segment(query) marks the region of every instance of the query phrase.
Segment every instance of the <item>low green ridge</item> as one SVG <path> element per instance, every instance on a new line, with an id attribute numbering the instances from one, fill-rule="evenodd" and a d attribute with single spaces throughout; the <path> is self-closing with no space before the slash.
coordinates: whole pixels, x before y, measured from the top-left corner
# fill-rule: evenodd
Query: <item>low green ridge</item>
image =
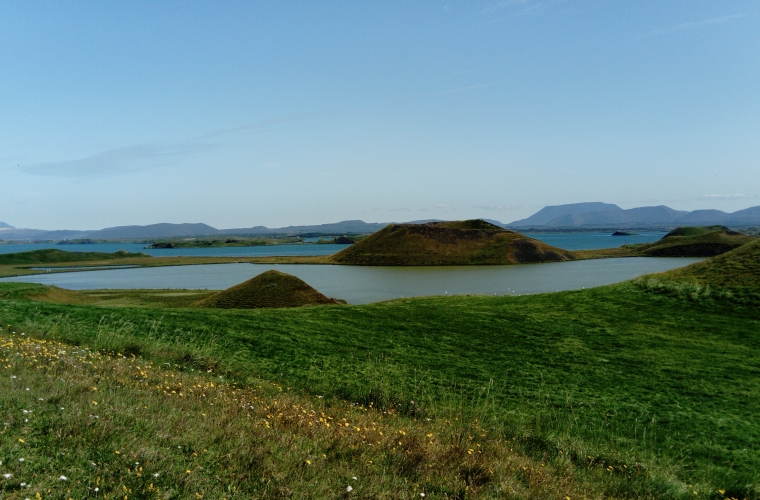
<path id="1" fill-rule="evenodd" d="M 400 265 L 404 266 L 451 265 L 495 265 L 525 263 L 566 261 L 574 259 L 572 253 L 546 244 L 513 231 L 504 229 L 479 219 L 465 221 L 435 222 L 420 224 L 392 224 L 334 255 L 329 260 L 334 263 L 354 265 Z"/>
<path id="2" fill-rule="evenodd" d="M 737 234 L 725 226 L 715 225 L 717 226 L 684 226 L 678 227 L 667 233 L 665 237 L 678 236 L 696 236 L 718 231 L 724 231 L 728 233 Z"/>
<path id="3" fill-rule="evenodd" d="M 128 258 L 151 257 L 143 253 L 132 253 L 122 250 L 113 253 L 91 252 L 73 252 L 56 249 L 41 249 L 31 251 L 14 253 L 0 254 L 0 265 L 59 263 L 89 261 L 123 259 Z"/>
<path id="4" fill-rule="evenodd" d="M 753 302 L 760 302 L 760 240 L 753 241 L 721 255 L 689 266 L 654 275 L 639 278 L 635 283 L 648 288 L 685 295 L 694 298 L 725 298 Z"/>
<path id="5" fill-rule="evenodd" d="M 243 309 L 297 307 L 314 305 L 335 304 L 340 302 L 325 296 L 297 277 L 274 270 L 270 270 L 240 284 L 224 290 L 198 302 L 197 307 L 208 308 Z"/>

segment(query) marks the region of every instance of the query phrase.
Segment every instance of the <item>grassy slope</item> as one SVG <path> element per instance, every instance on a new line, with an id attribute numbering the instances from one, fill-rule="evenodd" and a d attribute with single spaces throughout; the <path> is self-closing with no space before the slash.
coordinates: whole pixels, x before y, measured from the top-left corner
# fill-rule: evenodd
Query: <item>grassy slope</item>
<path id="1" fill-rule="evenodd" d="M 475 412 L 501 435 L 520 437 L 530 451 L 550 462 L 559 456 L 557 450 L 610 463 L 643 463 L 656 481 L 671 492 L 687 492 L 687 483 L 704 492 L 713 488 L 740 488 L 755 483 L 760 469 L 760 400 L 760 314 L 756 309 L 723 302 L 695 302 L 647 292 L 629 283 L 583 291 L 525 297 L 466 297 L 405 300 L 365 306 L 333 306 L 288 310 L 233 311 L 165 309 L 114 309 L 105 314 L 102 308 L 7 301 L 0 303 L 0 321 L 51 332 L 55 337 L 95 346 L 107 346 L 202 368 L 211 365 L 240 380 L 257 375 L 318 394 L 333 395 L 430 418 L 451 416 L 452 412 Z M 103 336 L 108 327 L 116 333 Z"/>
<path id="2" fill-rule="evenodd" d="M 0 383 L 0 413 L 5 421 L 0 434 L 0 495 L 4 498 L 115 498 L 395 498 L 602 498 L 617 490 L 643 497 L 658 491 L 641 466 L 585 460 L 578 465 L 561 453 L 551 460 L 519 452 L 519 442 L 494 434 L 476 420 L 442 419 L 434 421 L 295 393 L 281 386 L 259 380 L 246 387 L 232 384 L 209 370 L 198 371 L 185 365 L 160 366 L 143 358 L 101 352 L 0 329 Z"/>
<path id="3" fill-rule="evenodd" d="M 217 291 L 209 290 L 155 289 L 151 290 L 137 289 L 138 290 L 117 289 L 72 291 L 53 286 L 49 286 L 27 283 L 4 283 L 0 288 L 0 299 L 13 300 L 28 300 L 61 304 L 80 305 L 92 305 L 110 307 L 191 307 L 198 301 L 213 295 Z"/>
<path id="4" fill-rule="evenodd" d="M 571 253 L 554 247 L 512 231 L 506 230 L 480 220 L 471 220 L 442 223 L 412 224 L 392 224 L 330 257 L 329 262 L 352 265 L 490 265 L 569 260 L 573 258 Z"/>
<path id="5" fill-rule="evenodd" d="M 210 308 L 241 309 L 295 307 L 314 305 L 336 304 L 336 301 L 325 296 L 297 277 L 271 269 L 246 281 L 210 296 L 198 302 L 197 307 Z"/>
<path id="6" fill-rule="evenodd" d="M 726 298 L 751 303 L 760 303 L 760 239 L 751 242 L 719 256 L 689 266 L 658 274 L 637 279 L 635 283 L 646 288 L 693 298 L 706 297 Z"/>

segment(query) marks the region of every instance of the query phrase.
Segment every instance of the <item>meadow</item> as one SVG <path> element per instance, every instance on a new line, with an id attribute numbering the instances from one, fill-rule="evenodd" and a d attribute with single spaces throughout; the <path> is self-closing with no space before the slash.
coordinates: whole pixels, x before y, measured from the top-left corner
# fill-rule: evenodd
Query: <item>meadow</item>
<path id="1" fill-rule="evenodd" d="M 209 310 L 162 307 L 108 307 L 27 301 L 29 285 L 1 285 L 0 320 L 3 324 L 2 409 L 4 426 L 0 434 L 0 472 L 13 475 L 1 485 L 8 499 L 29 496 L 21 487 L 20 453 L 36 454 L 41 465 L 30 479 L 52 498 L 94 495 L 94 487 L 114 498 L 205 497 L 254 498 L 295 497 L 433 498 L 758 498 L 760 415 L 760 313 L 754 305 L 722 296 L 678 294 L 639 281 L 587 290 L 520 297 L 430 297 L 356 306 L 342 305 L 269 310 Z M 20 331 L 35 342 L 59 342 L 52 351 L 107 357 L 97 367 L 74 360 L 52 366 L 22 354 Z M 190 393 L 160 380 L 181 379 L 184 388 L 223 381 L 229 403 L 210 406 L 211 394 Z M 311 429 L 326 417 L 348 423 L 354 434 Z M 292 413 L 271 411 L 277 399 L 319 418 L 301 421 Z M 109 410 L 107 421 L 92 423 L 93 400 Z M 77 408 L 74 414 L 57 421 L 59 408 Z M 130 443 L 128 463 L 114 453 Z M 23 408 L 43 416 L 24 423 Z M 85 467 L 91 461 L 107 468 L 107 473 Z M 204 424 L 199 412 L 216 419 L 214 425 Z M 97 478 L 108 478 L 108 486 L 95 486 Z M 128 378 L 139 369 L 148 374 Z"/>

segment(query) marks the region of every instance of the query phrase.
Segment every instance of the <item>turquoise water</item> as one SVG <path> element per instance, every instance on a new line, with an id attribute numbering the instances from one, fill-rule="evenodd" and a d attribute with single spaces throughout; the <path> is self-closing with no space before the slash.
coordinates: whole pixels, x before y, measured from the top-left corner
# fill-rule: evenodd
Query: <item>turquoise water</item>
<path id="1" fill-rule="evenodd" d="M 597 232 L 581 233 L 526 233 L 526 235 L 544 242 L 550 245 L 569 250 L 584 250 L 604 248 L 614 248 L 629 244 L 651 243 L 660 239 L 668 233 L 658 231 L 648 231 L 644 232 L 636 232 L 636 234 L 631 236 L 612 236 L 610 232 L 604 233 Z"/>
<path id="2" fill-rule="evenodd" d="M 665 271 L 703 260 L 696 258 L 619 258 L 553 263 L 500 266 L 394 267 L 379 267 L 320 265 L 264 265 L 247 263 L 119 269 L 47 274 L 0 279 L 6 281 L 40 283 L 74 290 L 95 289 L 224 289 L 242 282 L 267 270 L 275 269 L 297 276 L 328 296 L 346 300 L 350 303 L 360 304 L 405 297 L 472 294 L 489 295 L 520 295 L 589 288 L 628 280 L 639 275 Z"/>
<path id="3" fill-rule="evenodd" d="M 213 256 L 224 257 L 263 256 L 330 255 L 343 249 L 348 245 L 324 244 L 299 244 L 268 246 L 177 249 L 145 249 L 146 244 L 128 243 L 99 243 L 97 244 L 79 244 L 67 245 L 45 244 L 0 244 L 0 254 L 50 248 L 78 252 L 103 252 L 110 253 L 122 250 L 130 252 L 141 252 L 155 256 Z M 666 233 L 662 232 L 642 232 L 634 236 L 626 236 L 614 237 L 609 233 L 532 233 L 528 235 L 545 243 L 568 250 L 577 250 L 618 247 L 627 244 L 652 242 L 661 239 Z"/>

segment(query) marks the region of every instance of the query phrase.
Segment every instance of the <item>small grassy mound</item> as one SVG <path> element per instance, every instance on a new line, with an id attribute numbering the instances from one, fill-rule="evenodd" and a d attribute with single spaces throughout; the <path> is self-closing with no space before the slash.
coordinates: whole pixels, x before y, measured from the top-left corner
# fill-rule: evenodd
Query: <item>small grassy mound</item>
<path id="1" fill-rule="evenodd" d="M 646 256 L 669 257 L 711 257 L 725 253 L 741 246 L 753 240 L 752 237 L 736 232 L 722 226 L 710 226 L 708 227 L 679 227 L 669 233 L 659 241 L 649 244 L 639 246 L 636 250 L 639 255 Z"/>
<path id="2" fill-rule="evenodd" d="M 274 270 L 270 270 L 240 284 L 217 293 L 197 303 L 197 307 L 210 308 L 240 309 L 296 307 L 313 305 L 336 304 L 340 302 L 325 296 L 297 277 Z"/>
<path id="3" fill-rule="evenodd" d="M 391 265 L 408 266 L 447 265 L 495 265 L 573 260 L 572 253 L 546 244 L 513 231 L 504 229 L 481 220 L 473 220 L 419 224 L 392 224 L 336 254 L 330 258 L 330 262 L 353 265 Z"/>
<path id="4" fill-rule="evenodd" d="M 56 249 L 41 249 L 30 251 L 4 254 L 0 254 L 0 265 L 61 263 L 106 260 L 111 260 L 131 258 L 151 257 L 143 253 L 131 253 L 123 250 L 113 253 L 91 252 L 76 252 L 64 251 Z"/>

